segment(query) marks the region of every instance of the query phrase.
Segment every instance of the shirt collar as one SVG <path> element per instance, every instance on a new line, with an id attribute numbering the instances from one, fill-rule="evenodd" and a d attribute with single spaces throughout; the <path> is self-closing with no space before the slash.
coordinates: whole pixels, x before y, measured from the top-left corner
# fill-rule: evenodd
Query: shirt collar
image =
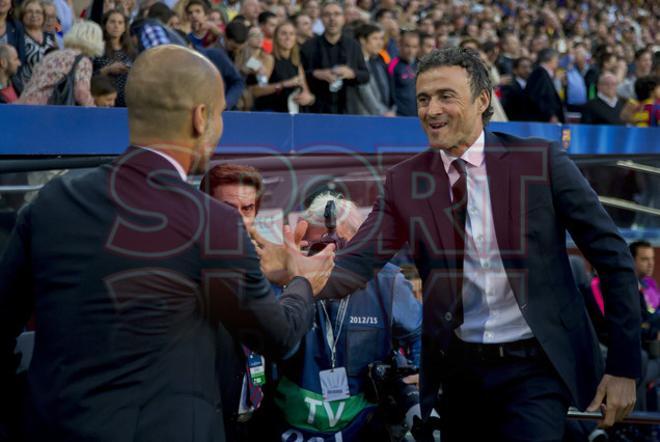
<path id="1" fill-rule="evenodd" d="M 616 107 L 617 102 L 618 100 L 616 97 L 612 98 L 606 96 L 600 92 L 597 93 L 598 98 L 599 98 L 611 107 L 613 108 Z"/>
<path id="2" fill-rule="evenodd" d="M 485 159 L 484 149 L 485 141 L 485 135 L 483 130 L 478 138 L 460 157 L 462 159 L 467 163 L 475 167 L 480 167 L 483 163 Z M 444 150 L 440 150 L 440 154 L 442 159 L 445 170 L 448 175 L 452 163 L 457 157 Z"/>
<path id="3" fill-rule="evenodd" d="M 159 150 L 143 146 L 135 146 L 137 147 L 154 153 L 160 156 L 170 162 L 177 171 L 184 182 L 187 181 L 187 175 L 183 168 L 174 158 L 167 154 Z"/>

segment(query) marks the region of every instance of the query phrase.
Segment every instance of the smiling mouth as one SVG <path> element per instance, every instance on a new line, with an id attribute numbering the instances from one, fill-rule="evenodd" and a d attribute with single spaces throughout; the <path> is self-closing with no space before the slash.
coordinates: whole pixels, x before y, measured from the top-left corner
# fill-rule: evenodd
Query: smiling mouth
<path id="1" fill-rule="evenodd" d="M 440 129 L 446 126 L 447 126 L 448 123 L 446 122 L 433 122 L 429 123 L 429 125 L 430 128 L 436 130 Z"/>

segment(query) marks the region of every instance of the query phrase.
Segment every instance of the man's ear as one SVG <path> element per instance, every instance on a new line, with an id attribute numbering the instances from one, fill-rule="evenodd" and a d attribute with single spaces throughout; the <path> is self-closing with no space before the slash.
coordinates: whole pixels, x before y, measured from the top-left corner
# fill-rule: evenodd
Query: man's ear
<path id="1" fill-rule="evenodd" d="M 478 98 L 480 110 L 481 115 L 482 114 L 488 109 L 490 104 L 491 104 L 492 98 L 492 92 L 490 95 L 486 89 L 482 90 L 480 95 Z"/>
<path id="2" fill-rule="evenodd" d="M 199 104 L 193 108 L 193 122 L 192 120 L 194 136 L 197 137 L 202 136 L 205 132 L 209 120 L 208 107 L 204 104 Z"/>

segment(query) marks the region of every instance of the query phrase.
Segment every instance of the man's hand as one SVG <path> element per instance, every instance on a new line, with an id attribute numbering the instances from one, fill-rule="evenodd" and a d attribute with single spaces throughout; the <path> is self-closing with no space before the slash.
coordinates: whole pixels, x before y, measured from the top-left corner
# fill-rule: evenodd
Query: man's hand
<path id="1" fill-rule="evenodd" d="M 337 77 L 336 76 L 330 69 L 319 69 L 313 71 L 313 76 L 318 79 L 321 80 L 331 83 L 335 81 Z"/>
<path id="2" fill-rule="evenodd" d="M 335 75 L 341 78 L 346 79 L 354 79 L 355 77 L 355 71 L 346 65 L 340 65 L 333 68 L 332 71 Z"/>
<path id="3" fill-rule="evenodd" d="M 334 267 L 335 248 L 334 244 L 327 245 L 320 253 L 310 257 L 304 256 L 300 250 L 300 243 L 307 227 L 306 221 L 304 224 L 300 223 L 296 226 L 296 233 L 292 232 L 289 226 L 285 226 L 284 231 L 284 246 L 287 251 L 287 268 L 292 277 L 299 276 L 305 277 L 311 284 L 314 295 L 318 295 L 327 282 Z"/>
<path id="4" fill-rule="evenodd" d="M 636 399 L 636 383 L 634 379 L 614 376 L 605 374 L 602 379 L 597 389 L 596 395 L 586 411 L 593 412 L 598 411 L 600 407 L 604 412 L 604 417 L 599 423 L 599 427 L 609 427 L 622 420 L 633 410 Z M 606 403 L 603 403 L 605 398 Z"/>

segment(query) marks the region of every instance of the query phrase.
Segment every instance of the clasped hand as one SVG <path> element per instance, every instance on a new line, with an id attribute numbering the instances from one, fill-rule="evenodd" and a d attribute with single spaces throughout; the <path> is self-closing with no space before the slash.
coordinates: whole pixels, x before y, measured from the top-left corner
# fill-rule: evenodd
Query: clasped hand
<path id="1" fill-rule="evenodd" d="M 314 295 L 318 294 L 326 284 L 334 266 L 334 245 L 330 244 L 319 253 L 311 257 L 305 256 L 301 251 L 302 241 L 308 225 L 305 221 L 300 221 L 293 232 L 289 226 L 284 226 L 283 231 L 284 243 L 280 245 L 271 242 L 260 236 L 254 227 L 250 227 L 248 230 L 260 258 L 261 270 L 269 281 L 279 285 L 286 285 L 295 277 L 300 276 L 304 277 L 310 282 Z"/>

